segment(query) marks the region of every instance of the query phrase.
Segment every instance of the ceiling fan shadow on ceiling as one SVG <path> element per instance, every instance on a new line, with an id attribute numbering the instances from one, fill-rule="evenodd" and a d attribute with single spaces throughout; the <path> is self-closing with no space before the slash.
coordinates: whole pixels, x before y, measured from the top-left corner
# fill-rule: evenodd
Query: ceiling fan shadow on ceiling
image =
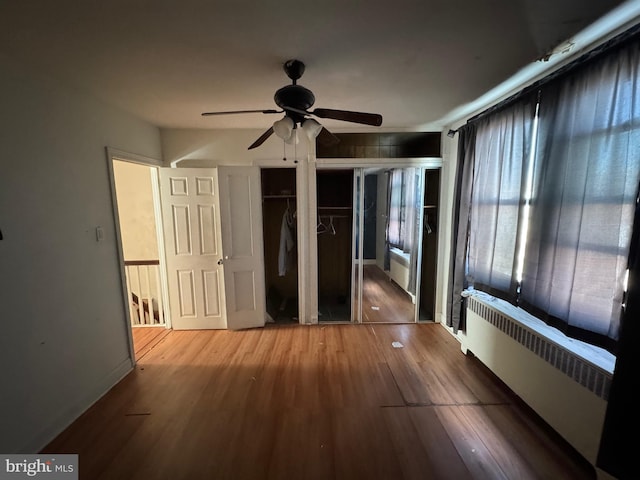
<path id="1" fill-rule="evenodd" d="M 296 139 L 295 132 L 299 125 L 311 140 L 317 138 L 318 142 L 328 146 L 334 145 L 339 142 L 338 138 L 312 117 L 323 118 L 374 126 L 381 126 L 383 117 L 379 114 L 321 108 L 310 109 L 315 104 L 315 96 L 309 89 L 297 84 L 297 80 L 301 77 L 305 70 L 305 66 L 303 62 L 293 59 L 284 63 L 283 68 L 288 77 L 292 80 L 292 84 L 283 87 L 276 91 L 274 98 L 275 103 L 282 110 L 269 109 L 205 112 L 200 115 L 205 116 L 252 113 L 275 114 L 285 113 L 284 117 L 278 120 L 255 141 L 247 149 L 252 149 L 261 145 L 274 133 L 288 143 L 293 143 Z"/>

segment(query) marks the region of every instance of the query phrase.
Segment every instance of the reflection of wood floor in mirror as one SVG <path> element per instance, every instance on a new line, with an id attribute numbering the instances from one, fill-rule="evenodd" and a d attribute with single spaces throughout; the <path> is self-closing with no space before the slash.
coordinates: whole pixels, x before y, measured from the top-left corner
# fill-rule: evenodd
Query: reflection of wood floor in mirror
<path id="1" fill-rule="evenodd" d="M 409 295 L 398 285 L 389 278 L 380 268 L 375 265 L 364 265 L 363 274 L 363 298 L 362 323 L 406 323 L 415 321 L 414 312 L 414 306 Z"/>

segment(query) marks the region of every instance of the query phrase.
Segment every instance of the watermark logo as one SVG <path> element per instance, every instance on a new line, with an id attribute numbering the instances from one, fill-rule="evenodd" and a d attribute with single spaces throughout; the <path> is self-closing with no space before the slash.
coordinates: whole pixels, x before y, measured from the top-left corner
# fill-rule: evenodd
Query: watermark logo
<path id="1" fill-rule="evenodd" d="M 0 480 L 38 479 L 59 480 L 78 480 L 78 455 L 73 454 L 31 455 L 21 455 L 17 454 L 9 455 L 4 455 L 0 454 Z"/>

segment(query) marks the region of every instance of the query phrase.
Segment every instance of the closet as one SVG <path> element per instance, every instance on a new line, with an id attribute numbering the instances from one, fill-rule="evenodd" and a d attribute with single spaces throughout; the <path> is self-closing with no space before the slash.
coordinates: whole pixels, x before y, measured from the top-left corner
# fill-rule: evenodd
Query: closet
<path id="1" fill-rule="evenodd" d="M 296 168 L 262 168 L 261 174 L 265 276 L 266 305 L 268 322 L 292 324 L 298 322 L 298 270 L 297 247 L 296 214 Z"/>
<path id="2" fill-rule="evenodd" d="M 435 320 L 438 210 L 441 158 L 441 132 L 365 132 L 359 133 L 335 133 L 340 141 L 329 146 L 317 141 L 316 154 L 317 160 L 325 160 L 325 165 L 339 164 L 338 171 L 317 170 L 319 215 L 326 219 L 329 212 L 337 214 L 336 210 L 326 209 L 328 200 L 334 201 L 330 205 L 339 205 L 346 202 L 344 211 L 349 213 L 352 229 L 345 231 L 338 229 L 344 243 L 328 245 L 330 238 L 318 236 L 319 297 L 321 308 L 319 321 L 328 320 L 322 309 L 323 304 L 328 304 L 339 295 L 350 303 L 351 317 L 345 315 L 343 319 L 355 322 L 398 322 L 431 321 Z M 351 168 L 346 168 L 352 158 Z"/>
<path id="3" fill-rule="evenodd" d="M 318 299 L 318 322 L 351 321 L 351 288 L 353 245 L 353 170 L 349 169 L 326 170 L 318 169 L 316 173 L 317 183 L 317 219 Z"/>
<path id="4" fill-rule="evenodd" d="M 437 238 L 438 214 L 440 182 L 440 169 L 426 169 L 425 174 L 424 186 L 422 251 L 419 316 L 420 321 L 435 321 L 436 268 L 438 243 Z"/>

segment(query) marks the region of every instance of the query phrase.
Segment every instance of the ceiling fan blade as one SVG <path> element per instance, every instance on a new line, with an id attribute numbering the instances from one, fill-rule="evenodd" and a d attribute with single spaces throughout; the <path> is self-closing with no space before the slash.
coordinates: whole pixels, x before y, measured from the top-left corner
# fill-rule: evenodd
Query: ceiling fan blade
<path id="1" fill-rule="evenodd" d="M 322 118 L 326 118 L 368 125 L 379 126 L 382 124 L 382 116 L 378 114 L 330 109 L 316 108 L 311 113 L 316 116 Z"/>
<path id="2" fill-rule="evenodd" d="M 266 109 L 264 110 L 245 110 L 229 111 L 209 112 L 205 112 L 200 115 L 205 116 L 222 115 L 231 114 L 257 113 L 270 114 L 283 113 L 283 111 L 279 111 L 274 109 Z"/>
<path id="3" fill-rule="evenodd" d="M 259 146 L 274 133 L 273 127 L 271 127 L 261 135 L 252 145 L 248 147 L 249 150 L 255 148 Z"/>
<path id="4" fill-rule="evenodd" d="M 324 127 L 323 126 L 320 132 L 317 137 L 318 142 L 325 146 L 331 146 L 335 145 L 340 142 L 339 138 L 337 137 Z"/>

